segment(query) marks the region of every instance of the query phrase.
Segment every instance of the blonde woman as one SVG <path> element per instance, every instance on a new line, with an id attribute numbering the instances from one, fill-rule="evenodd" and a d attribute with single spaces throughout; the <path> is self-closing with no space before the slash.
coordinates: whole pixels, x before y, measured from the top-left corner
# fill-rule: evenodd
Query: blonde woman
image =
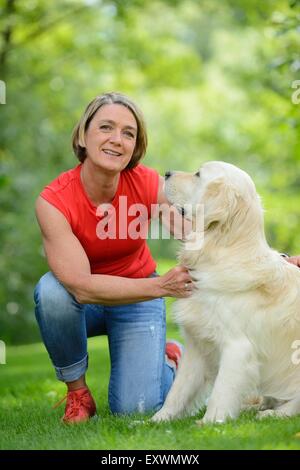
<path id="1" fill-rule="evenodd" d="M 127 97 L 118 93 L 108 93 L 95 98 L 87 107 L 73 134 L 73 149 L 80 162 L 76 167 L 61 174 L 42 191 L 36 202 L 36 212 L 50 269 L 40 280 L 35 290 L 36 316 L 43 340 L 56 371 L 58 379 L 65 382 L 68 388 L 66 407 L 63 422 L 70 423 L 84 421 L 96 414 L 96 405 L 84 378 L 88 366 L 87 337 L 106 334 L 108 338 L 111 366 L 109 389 L 109 406 L 113 413 L 145 412 L 158 410 L 163 404 L 174 378 L 175 369 L 181 354 L 181 347 L 175 342 L 165 343 L 165 305 L 163 297 L 190 297 L 193 287 L 191 277 L 184 267 L 177 267 L 160 277 L 155 272 L 156 266 L 144 237 L 137 237 L 138 228 L 128 208 L 144 208 L 147 215 L 140 224 L 147 228 L 151 215 L 151 205 L 167 203 L 163 191 L 164 179 L 153 170 L 139 163 L 146 151 L 148 137 L 140 109 Z"/>

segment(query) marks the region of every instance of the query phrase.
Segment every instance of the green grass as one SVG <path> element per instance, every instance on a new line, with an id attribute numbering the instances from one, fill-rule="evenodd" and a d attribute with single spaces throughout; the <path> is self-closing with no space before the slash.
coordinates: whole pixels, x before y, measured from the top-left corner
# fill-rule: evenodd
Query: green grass
<path id="1" fill-rule="evenodd" d="M 75 426 L 67 426 L 59 422 L 64 410 L 64 404 L 56 409 L 52 409 L 53 405 L 65 395 L 65 385 L 57 381 L 43 344 L 37 344 L 7 348 L 6 365 L 0 365 L 0 449 L 135 449 L 177 450 L 198 449 L 300 449 L 300 438 L 295 435 L 300 432 L 300 417 L 283 420 L 271 418 L 258 422 L 254 412 L 243 413 L 238 420 L 222 425 L 212 425 L 201 428 L 195 424 L 195 419 L 201 417 L 201 413 L 196 417 L 163 424 L 153 424 L 145 417 L 138 416 L 124 417 L 115 417 L 110 414 L 107 402 L 107 394 L 109 375 L 109 362 L 107 341 L 105 337 L 89 339 L 89 368 L 87 380 L 97 403 L 99 420 Z M 168 337 L 179 337 L 176 327 L 168 322 Z M 170 265 L 160 263 L 160 271 L 164 272 Z"/>
<path id="2" fill-rule="evenodd" d="M 89 339 L 90 364 L 88 375 L 88 382 L 97 402 L 99 420 L 76 426 L 65 426 L 59 421 L 65 406 L 55 409 L 51 408 L 65 393 L 65 386 L 56 380 L 46 352 L 42 344 L 38 344 L 7 348 L 7 364 L 0 366 L 0 385 L 1 389 L 0 404 L 0 449 L 165 449 L 300 449 L 300 439 L 295 436 L 300 430 L 300 417 L 284 420 L 270 418 L 260 422 L 256 421 L 254 412 L 244 413 L 237 421 L 222 425 L 213 425 L 202 428 L 196 427 L 195 418 L 189 418 L 166 424 L 152 424 L 144 417 L 115 417 L 110 414 L 107 403 L 107 391 L 109 372 L 108 350 L 106 337 Z"/>

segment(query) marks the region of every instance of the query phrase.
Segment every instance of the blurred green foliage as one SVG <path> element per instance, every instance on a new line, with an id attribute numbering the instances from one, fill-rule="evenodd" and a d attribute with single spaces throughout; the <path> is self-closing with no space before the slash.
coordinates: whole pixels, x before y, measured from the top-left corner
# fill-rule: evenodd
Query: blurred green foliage
<path id="1" fill-rule="evenodd" d="M 37 0 L 0 0 L 0 79 L 6 82 L 6 105 L 0 105 L 0 241 L 1 245 L 0 262 L 0 338 L 11 343 L 28 342 L 39 338 L 34 320 L 32 294 L 35 283 L 47 269 L 38 228 L 34 217 L 34 201 L 44 185 L 61 172 L 76 165 L 76 160 L 71 151 L 70 134 L 87 103 L 95 96 L 105 91 L 118 90 L 130 95 L 143 109 L 148 126 L 150 144 L 145 163 L 163 173 L 168 169 L 196 170 L 205 160 L 223 160 L 236 164 L 250 173 L 256 183 L 266 210 L 266 232 L 270 244 L 277 249 L 295 253 L 300 252 L 300 146 L 299 119 L 300 103 L 292 103 L 293 82 L 300 79 L 300 0 L 222 0 L 159 0 L 61 0 L 57 2 Z M 177 243 L 166 241 L 150 241 L 154 255 L 175 258 Z"/>

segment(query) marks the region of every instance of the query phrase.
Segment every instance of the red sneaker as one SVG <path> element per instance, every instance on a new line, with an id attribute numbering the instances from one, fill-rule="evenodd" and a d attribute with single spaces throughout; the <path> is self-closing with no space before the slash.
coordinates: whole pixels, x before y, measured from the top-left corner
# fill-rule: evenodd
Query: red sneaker
<path id="1" fill-rule="evenodd" d="M 178 369 L 179 362 L 182 356 L 183 352 L 183 347 L 180 343 L 175 340 L 170 340 L 166 342 L 165 354 L 167 363 L 176 370 Z"/>
<path id="2" fill-rule="evenodd" d="M 88 388 L 87 387 L 83 387 L 74 391 L 69 391 L 67 394 L 54 408 L 58 407 L 66 398 L 67 400 L 65 409 L 65 413 L 62 419 L 63 423 L 77 423 L 86 421 L 96 414 L 96 405 L 94 400 Z"/>

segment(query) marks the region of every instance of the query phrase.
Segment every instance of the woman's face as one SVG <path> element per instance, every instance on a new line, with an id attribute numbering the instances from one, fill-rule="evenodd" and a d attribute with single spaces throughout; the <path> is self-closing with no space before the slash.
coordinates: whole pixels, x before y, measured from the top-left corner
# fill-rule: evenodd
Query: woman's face
<path id="1" fill-rule="evenodd" d="M 89 125 L 85 135 L 86 153 L 86 159 L 98 167 L 111 173 L 117 173 L 123 170 L 130 161 L 134 151 L 137 135 L 137 123 L 135 118 L 131 111 L 124 106 L 119 104 L 107 104 L 98 109 Z"/>

